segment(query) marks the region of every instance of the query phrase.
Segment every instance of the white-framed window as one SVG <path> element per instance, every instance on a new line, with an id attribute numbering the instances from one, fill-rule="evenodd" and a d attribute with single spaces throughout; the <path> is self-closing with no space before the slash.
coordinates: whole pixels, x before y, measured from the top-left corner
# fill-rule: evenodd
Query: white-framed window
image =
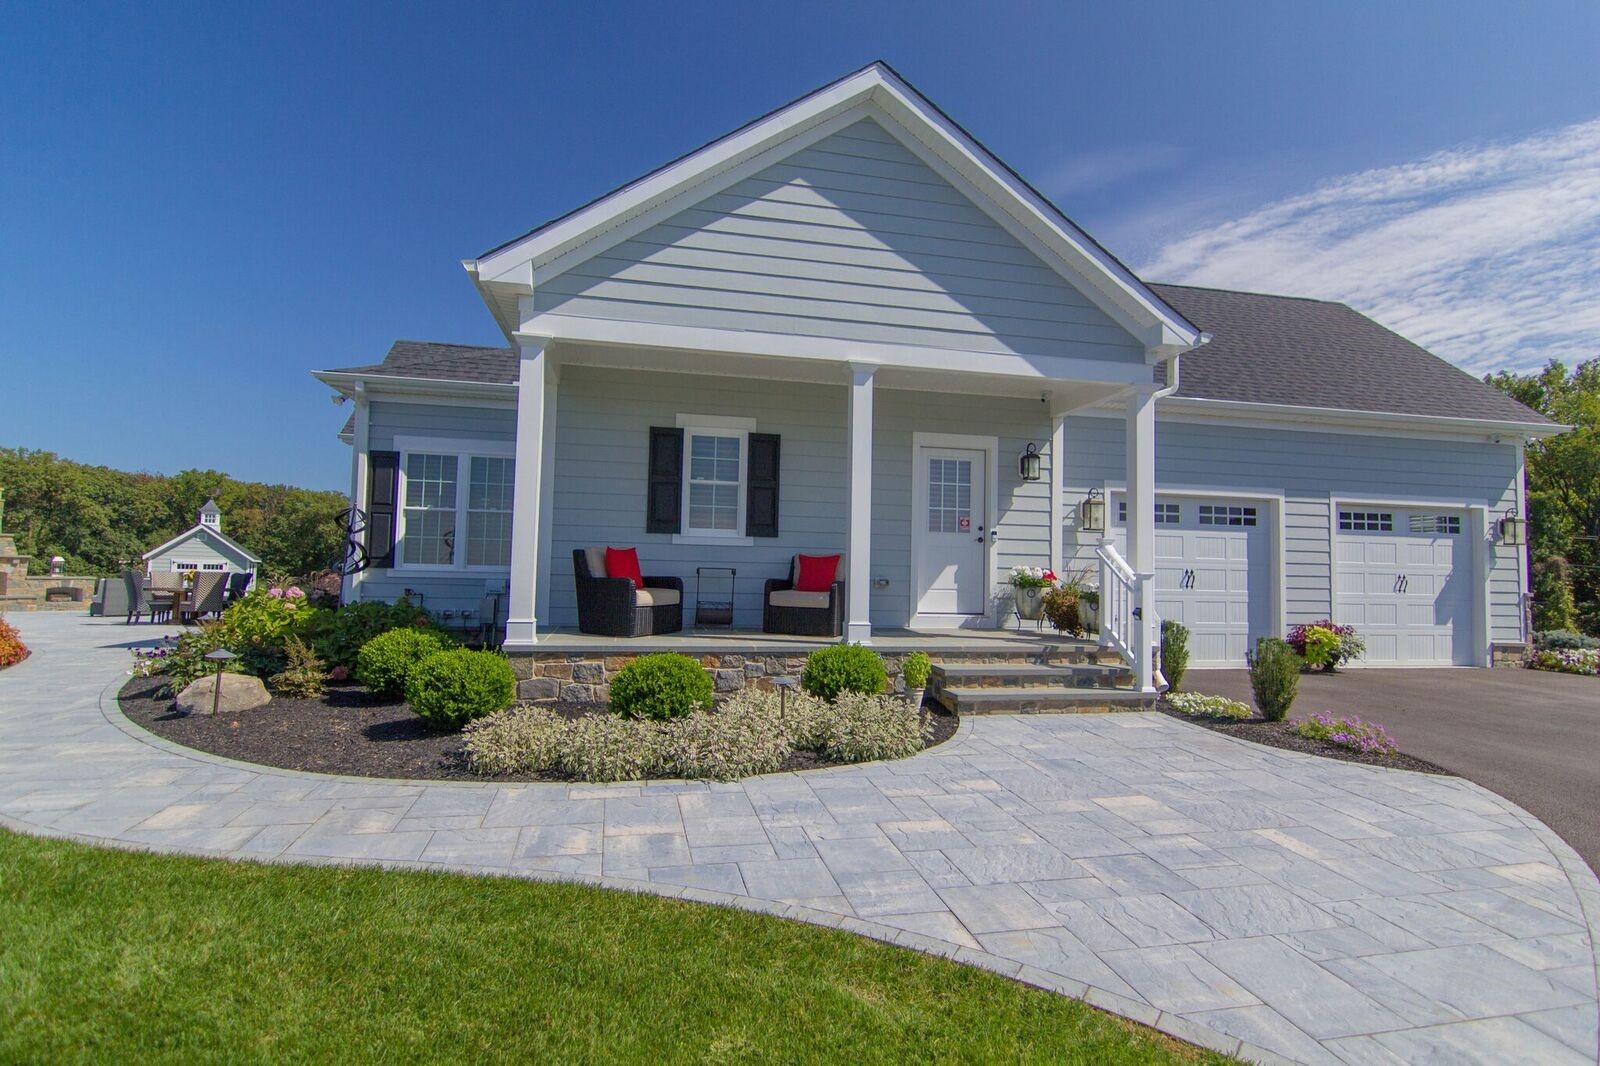
<path id="1" fill-rule="evenodd" d="M 396 565 L 398 569 L 505 570 L 510 562 L 514 484 L 514 445 L 505 442 L 416 438 L 396 438 L 395 448 L 400 454 Z"/>
<path id="2" fill-rule="evenodd" d="M 1178 524 L 1181 520 L 1181 505 L 1169 502 L 1161 502 L 1154 505 L 1154 524 Z M 1125 500 L 1118 500 L 1118 524 L 1126 524 L 1127 505 Z"/>
<path id="3" fill-rule="evenodd" d="M 1393 516 L 1392 512 L 1368 511 L 1353 511 L 1339 510 L 1339 530 L 1344 531 L 1369 532 L 1393 532 Z"/>
<path id="4" fill-rule="evenodd" d="M 1199 508 L 1198 521 L 1200 525 L 1253 527 L 1257 525 L 1257 510 L 1254 506 L 1201 504 Z"/>
<path id="5" fill-rule="evenodd" d="M 678 415 L 678 425 L 683 431 L 682 497 L 680 534 L 686 538 L 741 539 L 746 538 L 746 509 L 748 474 L 748 436 L 755 428 L 755 420 L 714 416 Z"/>

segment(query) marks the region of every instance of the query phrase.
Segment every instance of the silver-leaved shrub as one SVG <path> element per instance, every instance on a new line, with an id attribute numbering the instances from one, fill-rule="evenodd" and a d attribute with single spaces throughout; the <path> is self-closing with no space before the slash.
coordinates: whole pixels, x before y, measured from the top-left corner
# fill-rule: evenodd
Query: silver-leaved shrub
<path id="1" fill-rule="evenodd" d="M 530 704 L 519 704 L 468 723 L 463 730 L 468 766 L 475 774 L 489 775 L 536 772 L 553 766 L 559 756 L 565 721 L 551 710 Z"/>
<path id="2" fill-rule="evenodd" d="M 658 772 L 665 767 L 668 753 L 664 726 L 650 719 L 627 719 L 608 714 L 595 714 L 567 722 L 560 735 L 557 766 L 580 780 L 602 782 L 636 780 Z"/>
<path id="3" fill-rule="evenodd" d="M 895 696 L 842 693 L 834 703 L 823 727 L 819 752 L 830 759 L 842 762 L 858 762 L 908 757 L 923 747 L 926 737 L 920 714 L 903 699 Z"/>
<path id="4" fill-rule="evenodd" d="M 762 701 L 736 701 L 731 701 L 720 710 L 697 710 L 663 728 L 667 772 L 683 778 L 725 780 L 778 771 L 790 753 L 790 741 L 773 706 L 769 707 Z"/>

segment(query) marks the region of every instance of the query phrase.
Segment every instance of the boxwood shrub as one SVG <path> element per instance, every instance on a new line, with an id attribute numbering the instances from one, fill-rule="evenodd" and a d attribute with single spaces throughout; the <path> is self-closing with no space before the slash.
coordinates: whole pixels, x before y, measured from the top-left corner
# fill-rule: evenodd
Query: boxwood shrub
<path id="1" fill-rule="evenodd" d="M 409 671 L 427 656 L 450 647 L 447 638 L 432 630 L 412 628 L 400 628 L 381 633 L 363 644 L 357 656 L 355 677 L 377 695 L 394 699 L 405 694 Z"/>
<path id="2" fill-rule="evenodd" d="M 713 683 L 710 675 L 695 658 L 676 653 L 657 653 L 640 656 L 619 670 L 610 683 L 610 707 L 613 712 L 629 717 L 665 720 L 687 715 L 697 708 L 710 708 L 713 698 Z"/>
<path id="3" fill-rule="evenodd" d="M 871 649 L 858 645 L 839 644 L 817 649 L 809 654 L 801 676 L 801 685 L 805 691 L 826 700 L 833 700 L 845 692 L 875 695 L 884 692 L 888 685 L 887 670 L 881 657 Z"/>
<path id="4" fill-rule="evenodd" d="M 502 710 L 511 705 L 516 693 L 516 680 L 508 660 L 498 652 L 451 649 L 434 652 L 410 668 L 405 683 L 405 695 L 413 711 L 434 729 L 451 729 L 460 727 L 470 720 Z"/>

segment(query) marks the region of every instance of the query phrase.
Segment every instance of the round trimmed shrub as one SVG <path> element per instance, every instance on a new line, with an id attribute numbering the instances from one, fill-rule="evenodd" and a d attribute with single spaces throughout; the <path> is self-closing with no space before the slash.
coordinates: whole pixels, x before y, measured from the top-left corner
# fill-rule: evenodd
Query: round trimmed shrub
<path id="1" fill-rule="evenodd" d="M 666 720 L 687 715 L 697 708 L 710 708 L 713 698 L 713 685 L 710 673 L 694 658 L 678 653 L 655 653 L 641 656 L 624 666 L 610 682 L 610 710 L 627 717 Z"/>
<path id="2" fill-rule="evenodd" d="M 902 663 L 902 675 L 907 691 L 924 690 L 930 677 L 932 664 L 930 656 L 926 652 L 917 651 L 907 656 Z"/>
<path id="3" fill-rule="evenodd" d="M 431 630 L 415 628 L 399 628 L 380 633 L 361 646 L 357 656 L 355 677 L 377 695 L 393 698 L 405 693 L 408 673 L 421 660 L 449 646 L 439 634 Z"/>
<path id="4" fill-rule="evenodd" d="M 405 695 L 412 709 L 428 726 L 438 729 L 454 729 L 473 719 L 502 710 L 511 704 L 516 695 L 516 680 L 510 665 L 504 656 L 496 652 L 452 649 L 433 652 L 410 668 L 405 684 Z"/>
<path id="5" fill-rule="evenodd" d="M 819 649 L 809 654 L 801 678 L 801 685 L 806 692 L 827 700 L 833 700 L 845 692 L 875 695 L 884 692 L 888 684 L 886 667 L 881 657 L 870 649 L 859 645 L 839 644 Z"/>

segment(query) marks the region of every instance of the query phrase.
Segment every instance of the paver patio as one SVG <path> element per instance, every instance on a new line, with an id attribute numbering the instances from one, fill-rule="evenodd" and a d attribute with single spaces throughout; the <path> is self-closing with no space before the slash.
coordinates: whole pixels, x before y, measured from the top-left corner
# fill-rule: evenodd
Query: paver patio
<path id="1" fill-rule="evenodd" d="M 114 704 L 133 646 L 150 632 L 79 615 L 14 616 L 35 655 L 0 675 L 0 822 L 19 830 L 106 843 L 274 861 L 369 862 L 575 879 L 772 911 L 955 957 L 1076 996 L 1189 1039 L 1265 1061 L 1280 1056 L 1301 1062 L 1595 1062 L 1597 1053 L 1596 954 L 1600 883 L 1570 848 L 1519 807 L 1465 781 L 1371 768 L 1258 747 L 1153 714 L 973 718 L 945 745 L 907 760 L 722 783 L 662 782 L 619 786 L 370 781 L 252 767 L 170 745 L 125 721 Z"/>

